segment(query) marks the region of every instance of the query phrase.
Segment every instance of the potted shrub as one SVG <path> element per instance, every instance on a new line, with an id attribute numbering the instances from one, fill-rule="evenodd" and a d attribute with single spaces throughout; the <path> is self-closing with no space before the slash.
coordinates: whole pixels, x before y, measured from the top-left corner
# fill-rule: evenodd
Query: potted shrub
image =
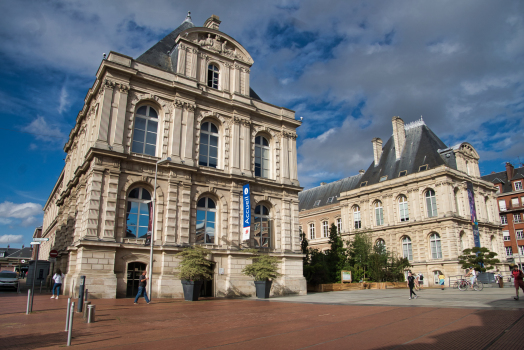
<path id="1" fill-rule="evenodd" d="M 206 259 L 207 254 L 209 253 L 207 249 L 199 246 L 193 246 L 183 250 L 183 251 L 175 255 L 181 259 L 178 268 L 179 274 L 183 287 L 184 299 L 188 301 L 197 301 L 200 294 L 202 284 L 205 279 L 212 279 L 211 268 L 212 262 Z"/>
<path id="2" fill-rule="evenodd" d="M 245 250 L 255 255 L 248 258 L 252 259 L 252 263 L 244 267 L 242 271 L 245 275 L 253 277 L 256 289 L 256 296 L 259 298 L 269 298 L 272 283 L 272 279 L 276 278 L 282 274 L 277 273 L 279 260 L 277 257 L 266 255 L 267 254 L 262 255 L 256 250 Z"/>

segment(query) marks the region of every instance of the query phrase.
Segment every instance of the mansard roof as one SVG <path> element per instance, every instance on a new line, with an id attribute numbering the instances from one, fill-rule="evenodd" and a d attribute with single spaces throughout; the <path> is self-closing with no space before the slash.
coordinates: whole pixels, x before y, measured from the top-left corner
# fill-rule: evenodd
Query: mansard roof
<path id="1" fill-rule="evenodd" d="M 400 177 L 400 173 L 406 171 L 403 176 L 419 172 L 420 167 L 426 165 L 428 170 L 442 165 L 446 165 L 457 170 L 456 158 L 452 148 L 448 148 L 425 124 L 422 120 L 411 124 L 406 124 L 405 129 L 406 138 L 405 143 L 400 159 L 396 160 L 395 143 L 392 135 L 382 149 L 382 153 L 378 166 L 373 161 L 360 181 L 359 186 L 363 183 L 367 186 L 378 183 L 383 176 L 388 176 L 383 180 L 390 180 Z"/>
<path id="2" fill-rule="evenodd" d="M 363 174 L 360 174 L 349 177 L 303 191 L 299 193 L 299 211 L 321 207 L 338 203 L 338 198 L 341 192 L 349 191 L 357 187 Z M 332 198 L 332 201 L 328 203 L 328 198 Z M 318 205 L 315 206 L 316 201 L 320 201 Z"/>
<path id="3" fill-rule="evenodd" d="M 481 179 L 491 182 L 494 184 L 502 184 L 502 193 L 514 192 L 513 187 L 511 180 L 516 180 L 524 177 L 524 167 L 523 167 L 513 169 L 513 177 L 508 180 L 507 171 L 498 172 L 482 176 L 481 175 Z"/>

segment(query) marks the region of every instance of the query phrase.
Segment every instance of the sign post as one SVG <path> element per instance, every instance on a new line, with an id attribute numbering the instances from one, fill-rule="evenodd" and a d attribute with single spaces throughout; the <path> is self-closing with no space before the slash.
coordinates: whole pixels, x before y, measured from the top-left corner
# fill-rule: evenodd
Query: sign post
<path id="1" fill-rule="evenodd" d="M 250 226 L 251 216 L 250 193 L 250 188 L 249 184 L 247 184 L 243 186 L 243 194 L 242 192 L 243 200 L 243 213 L 244 211 L 243 220 L 243 228 L 242 241 L 244 241 L 249 240 L 250 236 Z"/>
<path id="2" fill-rule="evenodd" d="M 34 297 L 35 285 L 37 266 L 37 265 L 39 254 L 40 241 L 36 241 L 38 240 L 38 238 L 34 238 L 34 242 L 31 242 L 31 245 L 36 245 L 37 247 L 36 256 L 34 262 L 33 277 L 32 281 L 31 298 L 30 312 L 32 312 L 33 308 Z M 45 239 L 48 240 L 48 239 L 49 238 Z"/>

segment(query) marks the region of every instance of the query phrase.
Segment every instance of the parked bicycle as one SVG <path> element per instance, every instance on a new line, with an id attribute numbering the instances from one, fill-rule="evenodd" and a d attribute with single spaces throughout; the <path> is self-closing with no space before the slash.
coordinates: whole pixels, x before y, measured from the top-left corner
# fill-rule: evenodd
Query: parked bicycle
<path id="1" fill-rule="evenodd" d="M 470 281 L 466 279 L 462 279 L 455 282 L 459 290 L 464 291 L 469 290 L 467 289 L 472 288 L 476 291 L 480 291 L 484 289 L 483 283 L 476 280 L 472 285 Z M 455 284 L 453 287 L 455 288 Z"/>

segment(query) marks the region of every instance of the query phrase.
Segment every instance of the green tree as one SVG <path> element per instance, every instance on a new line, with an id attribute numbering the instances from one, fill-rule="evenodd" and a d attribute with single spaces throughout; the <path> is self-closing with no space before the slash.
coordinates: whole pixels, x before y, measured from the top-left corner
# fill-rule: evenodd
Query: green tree
<path id="1" fill-rule="evenodd" d="M 245 249 L 244 252 L 248 252 L 253 253 L 253 256 L 247 258 L 252 260 L 251 264 L 245 266 L 242 271 L 245 275 L 253 277 L 255 281 L 266 281 L 279 277 L 281 274 L 277 272 L 278 270 L 278 264 L 281 260 L 277 257 L 268 255 L 269 254 L 260 254 L 257 250 L 253 249 Z"/>
<path id="2" fill-rule="evenodd" d="M 370 263 L 370 256 L 372 253 L 372 247 L 371 238 L 369 234 L 365 232 L 360 232 L 355 234 L 353 240 L 347 244 L 347 248 L 349 259 L 349 264 L 351 268 L 353 275 L 353 280 L 363 280 L 367 278 L 366 272 L 368 272 Z"/>
<path id="3" fill-rule="evenodd" d="M 495 258 L 498 254 L 494 252 L 491 252 L 488 248 L 482 247 L 474 247 L 463 250 L 463 254 L 458 257 L 460 263 L 463 269 L 467 269 L 473 267 L 476 271 L 481 272 L 485 272 L 494 268 L 494 265 L 501 262 Z"/>
<path id="4" fill-rule="evenodd" d="M 304 276 L 309 283 L 314 284 L 322 284 L 331 282 L 330 277 L 330 267 L 328 266 L 326 254 L 325 254 L 317 249 L 311 249 L 310 247 L 309 251 L 310 259 L 307 265 L 304 265 L 303 269 L 304 273 Z"/>
<path id="5" fill-rule="evenodd" d="M 337 227 L 334 223 L 331 224 L 329 235 L 329 239 L 330 249 L 326 253 L 327 261 L 329 268 L 329 278 L 332 283 L 341 282 L 341 271 L 345 269 L 347 265 L 347 249 L 344 248 L 344 244 Z"/>
<path id="6" fill-rule="evenodd" d="M 212 262 L 206 259 L 207 255 L 209 252 L 207 249 L 200 246 L 193 246 L 183 250 L 183 251 L 175 255 L 181 259 L 178 267 L 180 279 L 191 281 L 207 279 L 212 279 L 211 268 Z"/>

